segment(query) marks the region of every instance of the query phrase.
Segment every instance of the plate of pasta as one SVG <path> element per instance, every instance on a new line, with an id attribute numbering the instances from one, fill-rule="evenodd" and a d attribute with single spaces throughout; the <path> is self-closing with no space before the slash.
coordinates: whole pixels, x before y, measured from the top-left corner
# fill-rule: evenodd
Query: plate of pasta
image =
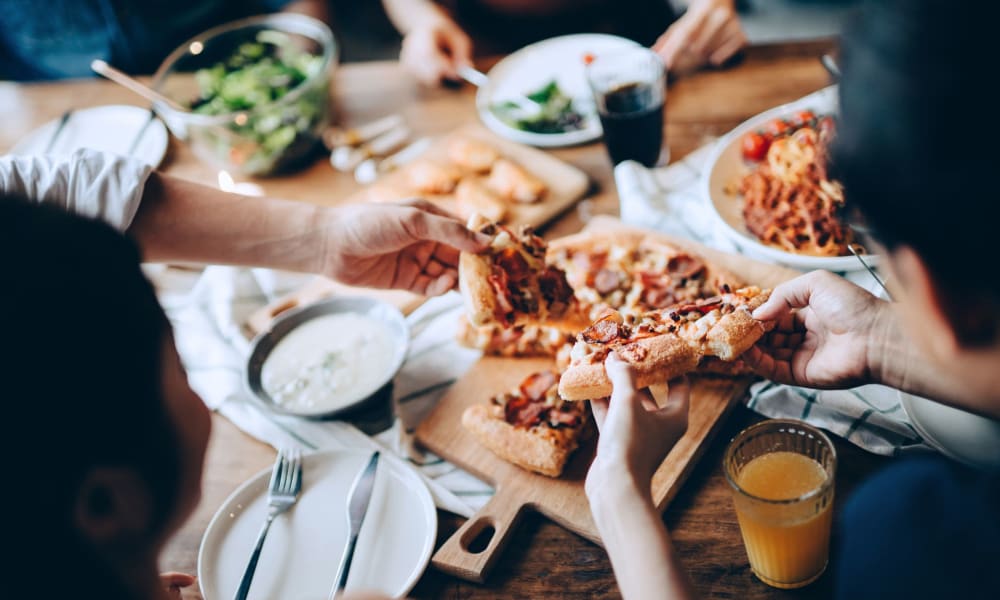
<path id="1" fill-rule="evenodd" d="M 719 140 L 708 160 L 704 181 L 705 190 L 723 231 L 745 253 L 799 269 L 857 270 L 864 267 L 850 252 L 849 245 L 865 247 L 864 235 L 844 221 L 845 204 L 843 187 L 827 173 L 828 145 L 836 133 L 837 87 L 831 86 L 794 102 L 764 112 L 746 121 Z M 875 256 L 868 258 L 870 263 L 877 261 Z"/>

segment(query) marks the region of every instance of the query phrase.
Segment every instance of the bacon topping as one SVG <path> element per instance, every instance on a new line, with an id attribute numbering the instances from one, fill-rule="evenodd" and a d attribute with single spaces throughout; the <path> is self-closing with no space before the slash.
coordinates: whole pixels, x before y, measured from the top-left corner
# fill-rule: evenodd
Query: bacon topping
<path id="1" fill-rule="evenodd" d="M 546 392 L 554 385 L 558 383 L 558 377 L 554 372 L 546 370 L 529 375 L 520 385 L 520 391 L 524 396 L 533 401 L 538 401 L 543 400 Z"/>
<path id="2" fill-rule="evenodd" d="M 621 324 L 621 317 L 616 313 L 612 313 L 600 319 L 584 330 L 581 334 L 582 339 L 589 343 L 607 344 L 617 339 L 623 335 Z"/>
<path id="3" fill-rule="evenodd" d="M 679 254 L 670 258 L 667 265 L 667 271 L 674 279 L 687 279 L 699 274 L 705 269 L 705 264 L 699 260 L 689 255 L 683 254 Z"/>
<path id="4" fill-rule="evenodd" d="M 596 274 L 594 278 L 594 288 L 601 294 L 607 294 L 619 288 L 621 284 L 622 280 L 621 276 L 615 271 L 605 268 L 601 268 Z"/>
<path id="5" fill-rule="evenodd" d="M 568 305 L 574 294 L 573 290 L 566 278 L 566 273 L 556 267 L 548 266 L 539 275 L 539 283 L 540 289 L 544 297 L 552 304 L 559 304 Z"/>
<path id="6" fill-rule="evenodd" d="M 531 273 L 530 267 L 520 252 L 514 248 L 505 248 L 498 253 L 495 258 L 495 262 L 507 275 L 510 281 L 515 283 L 523 281 L 529 277 Z"/>

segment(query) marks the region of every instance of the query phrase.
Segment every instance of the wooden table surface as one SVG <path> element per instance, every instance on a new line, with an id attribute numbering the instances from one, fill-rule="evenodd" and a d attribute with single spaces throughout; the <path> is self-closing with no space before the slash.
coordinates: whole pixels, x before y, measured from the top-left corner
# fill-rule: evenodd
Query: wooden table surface
<path id="1" fill-rule="evenodd" d="M 671 84 L 667 101 L 666 138 L 674 161 L 761 111 L 795 99 L 830 83 L 817 58 L 833 47 L 832 41 L 755 47 L 736 66 L 696 74 Z M 714 598 L 830 597 L 830 576 L 798 592 L 779 592 L 757 581 L 750 573 L 721 465 L 721 455 L 728 438 L 760 418 L 739 406 L 664 516 L 678 551 L 702 596 Z M 618 591 L 604 550 L 536 516 L 528 516 L 485 586 L 470 584 L 429 569 L 412 593 L 419 598 L 533 598 L 551 596 L 617 597 Z M 417 134 L 441 134 L 476 119 L 473 89 L 422 89 L 393 62 L 351 64 L 341 67 L 334 80 L 338 120 L 353 125 L 397 111 L 403 114 Z M 215 509 L 239 483 L 272 463 L 274 450 L 244 434 L 217 415 L 207 462 L 202 501 L 188 523 L 169 544 L 162 558 L 162 569 L 195 572 L 200 537 Z M 62 114 L 66 109 L 106 104 L 145 104 L 125 90 L 105 81 L 87 81 L 24 85 L 0 82 L 0 153 L 33 128 Z M 617 214 L 617 202 L 610 165 L 602 146 L 598 143 L 552 151 L 556 156 L 584 170 L 594 183 L 589 198 L 554 222 L 545 234 L 555 236 L 576 232 L 591 214 Z M 352 178 L 336 173 L 321 159 L 305 170 L 288 176 L 258 181 L 270 195 L 319 203 L 336 203 L 358 188 Z M 837 497 L 844 499 L 856 484 L 885 462 L 838 439 Z M 198 162 L 184 146 L 173 140 L 163 168 L 170 174 L 215 186 L 218 171 Z M 461 518 L 440 512 L 439 545 L 460 525 Z"/>

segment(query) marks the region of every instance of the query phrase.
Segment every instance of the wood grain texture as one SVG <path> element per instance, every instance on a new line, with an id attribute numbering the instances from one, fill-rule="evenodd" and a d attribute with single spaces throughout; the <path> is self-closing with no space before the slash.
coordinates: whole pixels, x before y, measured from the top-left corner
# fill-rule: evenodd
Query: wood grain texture
<path id="1" fill-rule="evenodd" d="M 552 367 L 551 360 L 484 357 L 451 388 L 417 430 L 417 439 L 430 450 L 494 486 L 496 495 L 486 507 L 471 518 L 439 549 L 432 559 L 434 566 L 445 572 L 474 581 L 484 581 L 524 512 L 529 510 L 537 512 L 588 540 L 600 543 L 600 538 L 591 515 L 583 484 L 586 472 L 594 455 L 595 439 L 580 445 L 561 478 L 551 478 L 528 472 L 501 459 L 480 444 L 461 424 L 461 415 L 468 406 L 486 402 L 491 396 L 507 391 L 530 373 Z M 672 500 L 737 398 L 745 393 L 751 378 L 696 377 L 693 383 L 688 429 L 654 475 L 651 486 L 654 503 L 661 511 Z M 627 232 L 643 233 L 665 243 L 679 245 L 713 262 L 752 284 L 771 287 L 797 274 L 791 270 L 712 250 L 699 244 L 629 227 L 610 217 L 598 217 L 589 222 L 584 231 L 600 234 Z M 485 527 L 493 527 L 496 532 L 483 551 L 470 551 L 470 543 Z"/>
<path id="2" fill-rule="evenodd" d="M 590 181 L 584 172 L 543 151 L 501 138 L 478 123 L 470 123 L 434 141 L 420 157 L 443 164 L 449 164 L 448 149 L 453 140 L 463 137 L 483 141 L 497 149 L 503 158 L 510 159 L 546 184 L 547 192 L 539 202 L 528 204 L 506 202 L 508 213 L 502 223 L 512 226 L 527 225 L 539 228 L 564 212 L 583 197 L 590 187 Z M 405 166 L 384 176 L 369 187 L 351 196 L 348 200 L 365 202 L 382 195 L 381 190 L 389 189 L 403 191 L 409 190 L 408 174 Z M 453 194 L 423 196 L 455 214 L 461 213 L 456 208 Z M 484 180 L 486 176 L 466 175 L 463 177 Z M 422 196 L 414 192 L 408 196 Z"/>

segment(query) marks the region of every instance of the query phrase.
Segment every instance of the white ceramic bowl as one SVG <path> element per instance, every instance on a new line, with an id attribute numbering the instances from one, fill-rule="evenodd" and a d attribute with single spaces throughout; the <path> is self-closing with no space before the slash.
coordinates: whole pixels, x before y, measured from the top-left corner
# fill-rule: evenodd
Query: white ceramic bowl
<path id="1" fill-rule="evenodd" d="M 764 244 L 748 231 L 742 214 L 743 200 L 741 195 L 725 191 L 749 171 L 742 157 L 741 144 L 744 134 L 759 129 L 775 118 L 793 116 L 797 111 L 809 109 L 818 114 L 837 113 L 837 86 L 831 86 L 797 101 L 768 110 L 749 119 L 718 140 L 706 163 L 708 167 L 703 177 L 703 190 L 725 235 L 745 253 L 754 257 L 803 270 L 823 269 L 842 272 L 859 270 L 864 268 L 858 259 L 852 255 L 837 257 L 820 257 L 790 253 Z M 878 256 L 867 256 L 866 260 L 873 266 L 878 264 Z"/>
<path id="2" fill-rule="evenodd" d="M 1000 469 L 1000 422 L 983 417 L 923 398 L 900 392 L 901 402 L 914 427 L 927 443 L 954 460 L 982 469 Z"/>
<path id="3" fill-rule="evenodd" d="M 265 409 L 278 414 L 318 419 L 333 417 L 356 408 L 369 400 L 380 396 L 380 391 L 393 379 L 405 360 L 409 345 L 409 327 L 403 315 L 396 307 L 378 300 L 362 297 L 336 297 L 289 311 L 283 314 L 275 321 L 270 330 L 257 336 L 252 343 L 244 375 L 244 383 L 252 398 Z M 282 339 L 298 327 L 315 318 L 335 314 L 348 314 L 363 315 L 381 322 L 386 325 L 391 335 L 393 355 L 387 357 L 382 383 L 372 394 L 341 398 L 337 409 L 321 409 L 311 412 L 300 412 L 287 409 L 277 402 L 264 390 L 261 378 L 263 366 L 271 352 Z"/>

